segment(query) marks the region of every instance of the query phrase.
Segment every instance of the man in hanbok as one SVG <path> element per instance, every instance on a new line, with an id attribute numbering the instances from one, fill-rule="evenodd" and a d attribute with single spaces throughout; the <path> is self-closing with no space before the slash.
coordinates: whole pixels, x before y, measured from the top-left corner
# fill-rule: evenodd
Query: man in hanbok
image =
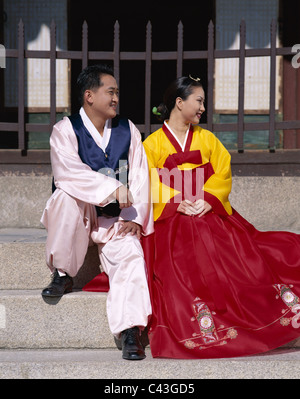
<path id="1" fill-rule="evenodd" d="M 115 337 L 121 339 L 123 359 L 138 360 L 145 358 L 145 352 L 140 340 L 141 331 L 147 326 L 151 308 L 144 257 L 140 238 L 153 233 L 153 227 L 148 175 L 148 166 L 139 131 L 131 121 L 120 117 L 116 113 L 118 102 L 118 87 L 111 68 L 105 65 L 94 65 L 83 70 L 77 80 L 81 105 L 79 113 L 63 119 L 54 126 L 50 139 L 51 161 L 54 179 L 54 191 L 47 203 L 41 220 L 48 232 L 46 247 L 46 262 L 53 275 L 52 281 L 42 292 L 42 297 L 59 297 L 72 290 L 72 277 L 76 276 L 84 261 L 88 247 L 92 241 L 98 245 L 101 266 L 109 280 L 109 291 L 107 299 L 107 313 L 110 330 Z"/>

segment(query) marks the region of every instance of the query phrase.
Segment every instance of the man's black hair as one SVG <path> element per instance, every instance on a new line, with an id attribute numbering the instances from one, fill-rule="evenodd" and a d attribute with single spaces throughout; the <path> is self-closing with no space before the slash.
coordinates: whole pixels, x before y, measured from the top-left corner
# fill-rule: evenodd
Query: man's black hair
<path id="1" fill-rule="evenodd" d="M 101 78 L 104 75 L 109 75 L 114 76 L 112 67 L 108 65 L 104 64 L 96 64 L 98 65 L 87 66 L 79 75 L 77 81 L 77 86 L 79 98 L 80 105 L 82 106 L 84 102 L 84 94 L 86 90 L 90 90 L 98 88 L 103 85 Z"/>

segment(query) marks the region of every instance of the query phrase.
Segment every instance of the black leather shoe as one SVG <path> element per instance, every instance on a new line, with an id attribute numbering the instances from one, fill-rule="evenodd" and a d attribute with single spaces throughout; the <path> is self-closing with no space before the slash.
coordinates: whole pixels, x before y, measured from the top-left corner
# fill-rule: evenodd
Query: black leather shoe
<path id="1" fill-rule="evenodd" d="M 144 348 L 141 343 L 140 338 L 139 328 L 138 327 L 134 327 L 129 329 L 122 331 L 121 335 L 122 343 L 122 358 L 128 360 L 141 360 L 145 358 L 146 357 L 145 353 Z"/>
<path id="2" fill-rule="evenodd" d="M 60 297 L 67 293 L 71 292 L 72 290 L 73 285 L 73 281 L 71 277 L 67 275 L 65 276 L 60 276 L 57 270 L 55 270 L 51 283 L 44 289 L 43 288 L 42 295 L 44 297 Z"/>

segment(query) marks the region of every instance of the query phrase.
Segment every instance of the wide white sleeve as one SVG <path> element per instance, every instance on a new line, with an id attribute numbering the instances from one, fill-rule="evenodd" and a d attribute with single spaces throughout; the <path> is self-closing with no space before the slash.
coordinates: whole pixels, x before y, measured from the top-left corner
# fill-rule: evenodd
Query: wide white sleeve
<path id="1" fill-rule="evenodd" d="M 69 118 L 66 117 L 54 126 L 50 139 L 50 150 L 51 162 L 55 186 L 72 196 L 84 202 L 96 205 L 104 206 L 114 200 L 113 193 L 121 184 L 116 179 L 108 177 L 98 172 L 92 170 L 89 166 L 82 162 L 78 154 L 78 142 Z"/>
<path id="2" fill-rule="evenodd" d="M 129 121 L 131 133 L 131 143 L 128 158 L 129 166 L 128 185 L 133 197 L 133 205 L 130 207 L 122 209 L 120 216 L 120 220 L 129 220 L 139 224 L 142 226 L 142 232 L 145 236 L 151 234 L 154 230 L 152 208 L 150 190 L 149 172 L 147 158 L 141 139 L 141 135 L 139 131 L 133 123 Z"/>

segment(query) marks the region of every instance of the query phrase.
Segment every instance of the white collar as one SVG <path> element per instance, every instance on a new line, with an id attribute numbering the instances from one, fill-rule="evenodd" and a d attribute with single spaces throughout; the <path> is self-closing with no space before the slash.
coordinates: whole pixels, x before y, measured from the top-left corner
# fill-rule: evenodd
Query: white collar
<path id="1" fill-rule="evenodd" d="M 105 124 L 102 137 L 92 122 L 87 115 L 83 107 L 81 107 L 79 113 L 82 119 L 83 123 L 91 135 L 98 146 L 104 151 L 108 144 L 110 139 L 111 133 L 111 119 L 108 119 Z"/>
<path id="2" fill-rule="evenodd" d="M 182 149 L 182 151 L 184 151 L 186 144 L 188 136 L 188 135 L 190 128 L 190 124 L 189 126 L 185 136 L 185 139 L 183 144 L 181 143 L 175 134 L 172 130 L 167 122 L 168 121 L 164 121 L 164 125 L 165 124 L 167 128 L 176 140 Z"/>

